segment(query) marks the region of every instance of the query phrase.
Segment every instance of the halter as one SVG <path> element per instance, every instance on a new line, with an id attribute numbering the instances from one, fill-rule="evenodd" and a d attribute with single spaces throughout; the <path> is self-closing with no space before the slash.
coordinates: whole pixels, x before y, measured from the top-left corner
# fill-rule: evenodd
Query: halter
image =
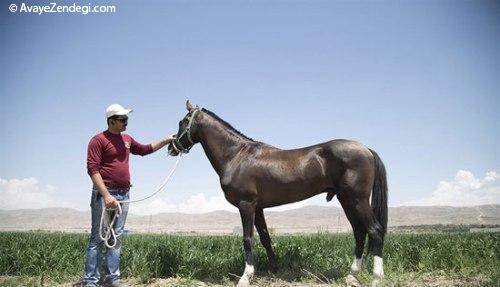
<path id="1" fill-rule="evenodd" d="M 190 132 L 193 121 L 196 114 L 199 110 L 199 108 L 196 108 L 192 113 L 189 118 L 188 126 L 187 127 L 180 135 L 180 136 L 173 141 L 172 144 L 173 149 L 179 154 L 182 153 L 188 153 L 189 151 L 195 143 L 192 139 L 191 134 Z M 190 144 L 190 146 L 188 147 L 184 147 L 181 143 L 181 139 L 187 134 L 187 138 Z"/>

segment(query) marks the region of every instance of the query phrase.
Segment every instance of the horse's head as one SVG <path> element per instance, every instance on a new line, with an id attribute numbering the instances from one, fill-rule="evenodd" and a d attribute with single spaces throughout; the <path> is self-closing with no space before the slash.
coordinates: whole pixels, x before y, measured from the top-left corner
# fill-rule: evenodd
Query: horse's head
<path id="1" fill-rule="evenodd" d="M 186 108 L 188 112 L 184 117 L 179 123 L 179 127 L 177 135 L 175 140 L 170 143 L 168 147 L 168 153 L 173 156 L 177 156 L 182 152 L 187 153 L 191 148 L 194 144 L 198 142 L 196 137 L 194 136 L 195 132 L 195 127 L 194 123 L 196 115 L 202 110 L 198 107 L 194 107 L 190 104 L 188 99 L 186 103 Z"/>

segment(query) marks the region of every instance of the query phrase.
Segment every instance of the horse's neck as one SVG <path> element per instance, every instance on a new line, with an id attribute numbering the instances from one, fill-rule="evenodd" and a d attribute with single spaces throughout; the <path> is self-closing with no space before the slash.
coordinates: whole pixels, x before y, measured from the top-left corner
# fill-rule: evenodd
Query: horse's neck
<path id="1" fill-rule="evenodd" d="M 232 160 L 245 144 L 248 141 L 235 135 L 219 122 L 215 120 L 212 120 L 207 123 L 203 124 L 203 127 L 200 131 L 200 141 L 208 158 L 216 172 L 221 175 L 227 163 Z"/>

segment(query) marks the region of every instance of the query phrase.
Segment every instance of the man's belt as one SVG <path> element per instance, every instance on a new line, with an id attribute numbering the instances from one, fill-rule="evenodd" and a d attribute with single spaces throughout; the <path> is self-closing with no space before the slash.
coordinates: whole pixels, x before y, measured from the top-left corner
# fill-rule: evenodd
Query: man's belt
<path id="1" fill-rule="evenodd" d="M 127 192 L 129 191 L 131 186 L 127 186 L 129 187 L 107 187 L 108 190 L 122 192 Z"/>

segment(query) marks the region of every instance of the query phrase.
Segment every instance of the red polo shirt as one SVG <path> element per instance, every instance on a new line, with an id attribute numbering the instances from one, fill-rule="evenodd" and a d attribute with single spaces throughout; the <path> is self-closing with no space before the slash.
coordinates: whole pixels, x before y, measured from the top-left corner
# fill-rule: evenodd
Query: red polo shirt
<path id="1" fill-rule="evenodd" d="M 130 136 L 126 134 L 121 134 L 117 135 L 107 131 L 105 131 L 94 136 L 90 141 L 88 146 L 87 171 L 90 176 L 99 173 L 103 179 L 105 184 L 109 188 L 124 188 L 130 186 L 129 157 L 130 153 L 143 156 L 153 152 L 152 145 L 143 145 L 137 142 Z"/>

